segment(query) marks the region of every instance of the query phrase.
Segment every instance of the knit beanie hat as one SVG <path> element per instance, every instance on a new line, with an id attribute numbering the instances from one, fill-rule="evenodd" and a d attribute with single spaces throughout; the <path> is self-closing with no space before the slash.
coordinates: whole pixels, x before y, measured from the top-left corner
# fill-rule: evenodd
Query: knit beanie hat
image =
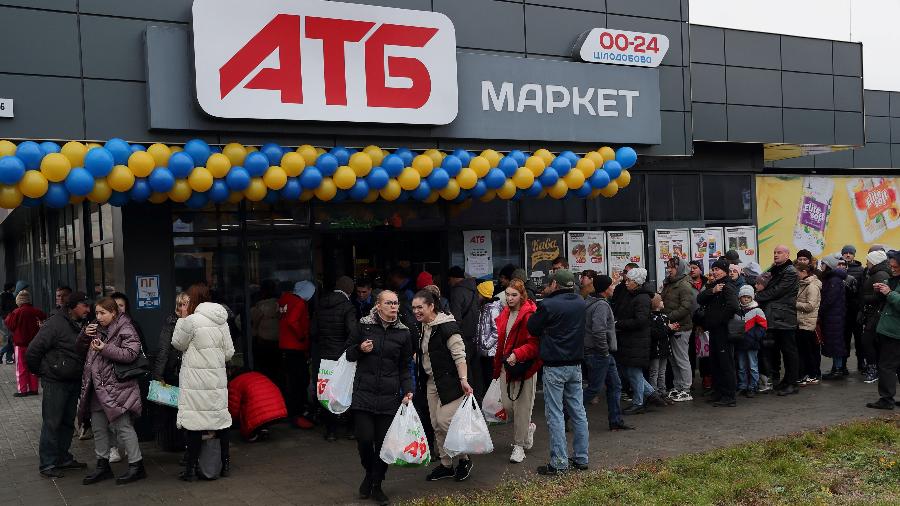
<path id="1" fill-rule="evenodd" d="M 31 304 L 31 296 L 27 290 L 21 290 L 16 296 L 15 300 L 16 304 L 20 306 L 24 304 Z"/>
<path id="2" fill-rule="evenodd" d="M 739 289 L 739 297 L 749 296 L 750 297 L 754 297 L 755 293 L 754 287 L 750 285 L 746 284 Z"/>
<path id="3" fill-rule="evenodd" d="M 315 284 L 307 280 L 296 282 L 293 289 L 293 293 L 308 302 L 313 296 L 315 294 L 316 288 Z"/>
<path id="4" fill-rule="evenodd" d="M 640 267 L 636 267 L 631 269 L 627 274 L 627 278 L 633 281 L 638 285 L 642 285 L 646 282 L 647 278 L 647 270 Z"/>
<path id="5" fill-rule="evenodd" d="M 880 250 L 869 252 L 866 258 L 868 262 L 869 262 L 873 265 L 877 265 L 887 260 L 887 255 L 884 251 Z"/>
<path id="6" fill-rule="evenodd" d="M 808 250 L 806 249 L 802 249 L 797 252 L 797 258 L 801 258 L 801 257 L 809 259 L 811 261 L 813 257 L 812 253 Z"/>
<path id="7" fill-rule="evenodd" d="M 606 275 L 597 275 L 593 278 L 593 282 L 594 288 L 596 293 L 601 293 L 608 289 L 608 287 L 612 285 L 612 278 Z"/>
<path id="8" fill-rule="evenodd" d="M 488 299 L 493 298 L 494 292 L 494 285 L 493 281 L 483 281 L 477 285 L 477 290 L 481 296 Z"/>
<path id="9" fill-rule="evenodd" d="M 704 273 L 704 269 L 703 264 L 702 262 L 698 260 L 694 260 L 694 261 L 689 262 L 689 265 L 693 265 L 698 267 L 699 268 L 701 273 Z"/>
<path id="10" fill-rule="evenodd" d="M 736 264 L 740 263 L 740 257 L 739 253 L 735 250 L 728 250 L 725 255 L 725 258 L 729 263 Z"/>
<path id="11" fill-rule="evenodd" d="M 714 268 L 718 268 L 727 273 L 729 272 L 729 263 L 725 260 L 721 258 L 720 258 L 714 262 L 711 267 L 711 269 Z"/>
<path id="12" fill-rule="evenodd" d="M 434 283 L 433 277 L 428 271 L 423 271 L 417 276 L 416 283 L 416 287 L 419 291 L 429 285 L 433 285 Z"/>
<path id="13" fill-rule="evenodd" d="M 350 277 L 346 276 L 341 276 L 336 280 L 335 285 L 335 289 L 344 292 L 348 297 L 353 292 L 355 285 L 354 281 Z"/>
<path id="14" fill-rule="evenodd" d="M 841 255 L 848 254 L 856 255 L 857 250 L 856 249 L 853 245 L 846 245 L 842 248 L 841 252 Z"/>
<path id="15" fill-rule="evenodd" d="M 843 259 L 838 255 L 826 255 L 822 258 L 822 262 L 826 265 L 831 269 L 834 270 L 838 268 L 838 263 Z"/>

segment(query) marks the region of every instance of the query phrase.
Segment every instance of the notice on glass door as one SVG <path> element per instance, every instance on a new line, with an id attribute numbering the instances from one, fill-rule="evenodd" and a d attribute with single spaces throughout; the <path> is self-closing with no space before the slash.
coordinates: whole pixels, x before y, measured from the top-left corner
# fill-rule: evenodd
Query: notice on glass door
<path id="1" fill-rule="evenodd" d="M 463 237 L 465 261 L 465 269 L 466 273 L 475 278 L 490 278 L 493 274 L 493 264 L 491 234 L 491 230 L 475 230 L 471 231 L 463 231 Z"/>

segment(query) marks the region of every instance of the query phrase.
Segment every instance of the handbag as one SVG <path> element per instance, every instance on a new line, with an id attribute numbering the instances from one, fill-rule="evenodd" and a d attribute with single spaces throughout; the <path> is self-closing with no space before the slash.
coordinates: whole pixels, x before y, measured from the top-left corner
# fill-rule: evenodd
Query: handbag
<path id="1" fill-rule="evenodd" d="M 115 374 L 118 379 L 123 381 L 128 380 L 145 378 L 149 376 L 150 369 L 150 365 L 149 361 L 141 348 L 138 356 L 130 363 L 114 363 Z"/>
<path id="2" fill-rule="evenodd" d="M 727 339 L 730 344 L 738 344 L 744 341 L 745 335 L 745 324 L 742 317 L 736 315 L 728 321 L 728 332 Z"/>

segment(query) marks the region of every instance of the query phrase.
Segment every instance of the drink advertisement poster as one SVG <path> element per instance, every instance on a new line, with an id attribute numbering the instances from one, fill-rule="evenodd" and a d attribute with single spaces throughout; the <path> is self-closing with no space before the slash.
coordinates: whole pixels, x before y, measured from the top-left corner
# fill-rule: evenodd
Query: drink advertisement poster
<path id="1" fill-rule="evenodd" d="M 704 267 L 704 273 L 708 273 L 713 263 L 725 254 L 725 241 L 723 228 L 692 228 L 690 232 L 691 234 L 691 260 L 697 260 L 701 261 Z"/>
<path id="2" fill-rule="evenodd" d="M 555 258 L 565 255 L 565 232 L 528 232 L 524 233 L 526 274 L 538 286 L 543 286 L 547 281 L 552 269 L 552 263 Z"/>
<path id="3" fill-rule="evenodd" d="M 605 232 L 599 231 L 570 231 L 567 236 L 567 242 L 568 258 L 571 272 L 578 273 L 587 270 L 592 270 L 603 275 L 607 273 L 606 250 L 606 236 Z"/>
<path id="4" fill-rule="evenodd" d="M 675 257 L 679 257 L 688 262 L 690 261 L 690 234 L 688 229 L 655 229 L 656 275 L 658 288 L 661 288 L 666 275 L 667 263 L 670 258 Z"/>
<path id="5" fill-rule="evenodd" d="M 619 231 L 607 233 L 607 254 L 610 273 L 621 272 L 627 263 L 637 263 L 641 268 L 646 268 L 644 237 L 643 231 L 638 230 L 636 231 Z"/>
<path id="6" fill-rule="evenodd" d="M 474 230 L 472 231 L 463 231 L 463 240 L 465 260 L 465 272 L 471 276 L 477 278 L 491 278 L 493 274 L 492 243 L 490 230 Z"/>
<path id="7" fill-rule="evenodd" d="M 727 247 L 726 251 L 732 250 L 736 250 L 740 257 L 741 266 L 744 266 L 750 262 L 759 262 L 757 247 L 757 231 L 756 227 L 750 226 L 744 226 L 740 227 L 726 227 L 724 230 Z"/>

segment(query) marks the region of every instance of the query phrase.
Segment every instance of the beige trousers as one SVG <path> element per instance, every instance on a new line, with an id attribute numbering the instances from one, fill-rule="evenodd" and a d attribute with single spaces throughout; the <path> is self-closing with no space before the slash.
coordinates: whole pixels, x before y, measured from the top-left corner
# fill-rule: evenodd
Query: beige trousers
<path id="1" fill-rule="evenodd" d="M 427 384 L 427 397 L 430 414 L 431 423 L 435 433 L 435 443 L 437 446 L 441 464 L 447 467 L 452 467 L 452 458 L 449 456 L 444 448 L 444 442 L 453 416 L 461 404 L 465 396 L 459 398 L 448 404 L 441 404 L 434 381 L 429 377 Z M 459 455 L 460 459 L 467 459 L 468 455 Z"/>
<path id="2" fill-rule="evenodd" d="M 501 400 L 508 417 L 512 418 L 514 430 L 514 445 L 527 446 L 528 431 L 532 415 L 536 392 L 536 374 L 522 382 L 513 382 L 508 390 L 507 385 L 507 373 L 504 369 L 500 377 L 500 384 L 502 392 Z M 517 399 L 512 401 L 510 394 Z"/>

